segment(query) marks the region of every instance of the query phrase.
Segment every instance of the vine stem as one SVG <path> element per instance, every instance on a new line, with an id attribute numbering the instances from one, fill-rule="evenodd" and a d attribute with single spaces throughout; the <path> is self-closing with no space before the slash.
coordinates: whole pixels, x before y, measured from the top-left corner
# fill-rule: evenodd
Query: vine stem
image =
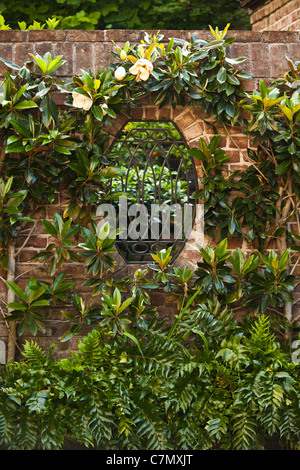
<path id="1" fill-rule="evenodd" d="M 265 181 L 268 182 L 267 178 L 265 176 L 261 171 L 259 168 L 251 158 L 247 155 L 245 153 L 239 146 L 232 136 L 228 130 L 227 126 L 224 124 L 223 123 L 223 127 L 226 133 L 232 142 L 243 156 L 244 160 L 246 160 L 254 166 L 255 168 L 260 174 Z"/>
<path id="2" fill-rule="evenodd" d="M 15 242 L 11 241 L 9 244 L 7 249 L 8 259 L 7 281 L 15 282 L 16 265 L 15 258 Z M 15 359 L 16 333 L 16 323 L 11 321 L 9 328 L 10 335 L 8 339 L 7 356 L 7 362 L 16 360 Z M 15 300 L 15 296 L 11 290 L 9 289 L 7 293 L 7 304 Z"/>
<path id="3" fill-rule="evenodd" d="M 280 196 L 276 204 L 278 210 L 277 221 L 278 225 L 282 226 L 286 224 L 286 220 L 290 209 L 291 203 L 291 198 L 288 198 L 286 205 L 282 209 L 282 202 L 284 198 L 284 193 L 287 189 L 289 195 L 293 194 L 293 187 L 292 180 L 289 174 L 285 187 L 280 187 L 278 192 Z M 293 324 L 292 323 L 293 313 L 293 303 L 290 301 L 286 301 L 284 304 L 284 315 L 289 325 Z M 278 238 L 277 242 L 279 254 L 281 257 L 287 248 L 287 243 L 286 234 L 284 233 Z M 284 334 L 286 341 L 291 342 L 291 332 L 288 327 Z M 290 262 L 287 267 L 287 268 L 290 273 Z"/>
<path id="4" fill-rule="evenodd" d="M 40 214 L 36 220 L 35 218 L 35 220 L 32 227 L 29 232 L 24 242 L 17 252 L 14 255 L 15 259 L 20 254 L 23 249 L 27 244 L 32 234 L 41 218 L 42 215 Z"/>

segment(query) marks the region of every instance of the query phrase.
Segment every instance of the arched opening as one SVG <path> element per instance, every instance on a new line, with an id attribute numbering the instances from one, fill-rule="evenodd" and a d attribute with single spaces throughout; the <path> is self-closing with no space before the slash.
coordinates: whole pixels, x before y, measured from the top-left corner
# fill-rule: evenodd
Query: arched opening
<path id="1" fill-rule="evenodd" d="M 158 250 L 171 248 L 173 262 L 182 250 L 189 235 L 192 230 L 195 218 L 195 200 L 191 197 L 193 192 L 197 189 L 197 175 L 193 159 L 189 156 L 187 144 L 175 123 L 171 121 L 142 120 L 136 121 L 128 120 L 115 137 L 107 156 L 116 159 L 123 174 L 112 181 L 112 193 L 117 196 L 111 201 L 115 209 L 118 232 L 116 243 L 119 252 L 127 263 L 148 263 L 153 261 L 151 255 Z"/>

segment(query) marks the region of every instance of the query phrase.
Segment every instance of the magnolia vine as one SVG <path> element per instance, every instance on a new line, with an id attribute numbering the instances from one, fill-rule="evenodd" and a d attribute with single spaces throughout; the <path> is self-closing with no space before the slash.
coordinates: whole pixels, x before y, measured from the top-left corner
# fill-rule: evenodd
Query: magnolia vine
<path id="1" fill-rule="evenodd" d="M 88 227 L 95 228 L 94 217 L 98 203 L 112 197 L 108 182 L 119 175 L 118 164 L 107 157 L 108 141 L 105 126 L 112 125 L 117 114 L 123 110 L 130 116 L 131 108 L 139 105 L 139 98 L 151 93 L 156 105 L 161 107 L 167 104 L 200 107 L 228 132 L 228 126 L 237 125 L 255 142 L 256 151 L 248 149 L 249 166 L 247 171 L 228 174 L 224 163 L 231 157 L 218 147 L 219 135 L 209 143 L 201 140 L 199 149 L 191 149 L 191 156 L 200 160 L 203 171 L 200 191 L 193 195 L 205 203 L 206 233 L 219 240 L 235 237 L 244 238 L 261 257 L 266 267 L 260 277 L 253 276 L 243 291 L 259 301 L 255 305 L 261 313 L 271 305 L 271 310 L 284 306 L 288 329 L 296 326 L 292 313 L 294 272 L 299 261 L 300 131 L 299 63 L 288 62 L 290 69 L 283 79 L 268 86 L 261 80 L 260 89 L 247 94 L 242 83 L 252 77 L 237 68 L 246 58 L 233 59 L 226 56 L 227 48 L 235 39 L 227 36 L 229 25 L 222 31 L 211 29 L 212 38 L 207 42 L 192 35 L 190 42 L 175 38 L 165 41 L 162 34 L 149 35 L 139 44 L 125 43 L 122 49 L 114 44 L 113 63 L 105 70 L 86 70 L 65 83 L 53 73 L 64 63 L 62 56 L 32 55 L 32 60 L 21 66 L 1 59 L 9 68 L 0 87 L 0 126 L 2 141 L 1 161 L 0 234 L 2 268 L 7 271 L 8 284 L 16 296 L 25 302 L 22 308 L 9 299 L 9 317 L 4 313 L 5 320 L 31 327 L 32 331 L 43 330 L 40 309 L 48 305 L 51 297 L 37 299 L 55 287 L 32 285 L 24 296 L 16 286 L 13 261 L 16 257 L 15 242 L 29 222 L 33 223 L 37 207 L 41 210 L 54 201 L 57 193 L 66 194 L 67 205 L 62 216 L 55 216 L 53 223 L 43 221 L 45 230 L 57 240 L 36 258 L 48 263 L 50 277 L 66 262 L 80 260 L 71 240 L 80 230 L 86 238 L 86 248 L 98 261 L 90 261 L 92 274 L 99 275 L 90 285 L 106 291 L 113 286 L 111 272 L 114 264 L 110 257 L 111 242 L 102 245 Z M 203 296 L 208 285 L 218 287 L 217 281 L 222 283 L 221 294 L 226 294 L 225 286 L 231 282 L 223 265 L 209 250 L 201 252 L 212 271 L 198 271 L 197 286 L 202 278 Z M 186 299 L 190 277 L 185 281 L 182 272 L 176 272 L 177 282 L 185 288 L 174 298 Z M 226 302 L 237 302 L 243 297 L 241 288 L 243 273 L 234 288 Z M 168 266 L 169 252 L 166 256 L 157 254 L 156 260 L 162 271 Z M 58 92 L 66 95 L 65 105 L 59 109 L 52 96 Z M 279 257 L 272 252 L 269 259 L 266 254 L 272 243 L 276 243 Z M 218 252 L 226 253 L 225 260 L 230 256 L 223 245 Z M 13 330 L 11 346 L 13 352 L 16 335 Z M 160 275 L 167 290 L 171 285 Z M 109 273 L 104 283 L 101 275 Z M 24 246 L 31 241 L 28 235 Z M 251 119 L 245 119 L 245 110 Z M 217 270 L 221 263 L 221 275 Z"/>

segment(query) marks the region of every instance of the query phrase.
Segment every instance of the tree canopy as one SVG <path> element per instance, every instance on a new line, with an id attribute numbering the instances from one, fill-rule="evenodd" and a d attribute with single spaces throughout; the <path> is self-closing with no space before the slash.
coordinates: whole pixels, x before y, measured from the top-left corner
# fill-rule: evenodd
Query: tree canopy
<path id="1" fill-rule="evenodd" d="M 208 24 L 224 28 L 229 22 L 232 29 L 250 29 L 248 11 L 242 8 L 240 0 L 229 0 L 225 2 L 221 0 L 216 0 L 212 3 L 201 0 L 112 0 L 108 2 L 101 0 L 97 1 L 93 0 L 46 0 L 42 3 L 35 0 L 29 3 L 24 0 L 17 0 L 13 2 L 2 0 L 0 4 L 0 11 L 5 19 L 5 24 L 12 29 L 25 29 L 35 21 L 35 29 L 39 29 L 38 22 L 42 25 L 50 18 L 55 18 L 60 21 L 54 27 L 61 29 L 160 29 L 196 30 L 207 29 Z"/>

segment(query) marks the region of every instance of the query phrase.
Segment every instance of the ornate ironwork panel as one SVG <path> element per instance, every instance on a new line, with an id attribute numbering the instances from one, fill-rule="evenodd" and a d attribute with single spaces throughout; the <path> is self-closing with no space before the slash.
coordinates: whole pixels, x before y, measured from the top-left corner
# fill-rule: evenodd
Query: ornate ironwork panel
<path id="1" fill-rule="evenodd" d="M 112 185 L 112 193 L 123 192 L 123 198 L 112 201 L 116 208 L 120 231 L 116 243 L 118 250 L 125 260 L 130 263 L 148 263 L 152 261 L 151 253 L 172 246 L 173 262 L 182 249 L 193 224 L 195 215 L 195 200 L 190 197 L 197 188 L 197 179 L 194 163 L 188 152 L 187 144 L 177 128 L 172 122 L 140 121 L 138 122 L 128 122 L 121 130 L 114 142 L 109 152 L 109 156 L 115 158 L 118 166 L 122 171 L 120 178 L 114 178 Z"/>

